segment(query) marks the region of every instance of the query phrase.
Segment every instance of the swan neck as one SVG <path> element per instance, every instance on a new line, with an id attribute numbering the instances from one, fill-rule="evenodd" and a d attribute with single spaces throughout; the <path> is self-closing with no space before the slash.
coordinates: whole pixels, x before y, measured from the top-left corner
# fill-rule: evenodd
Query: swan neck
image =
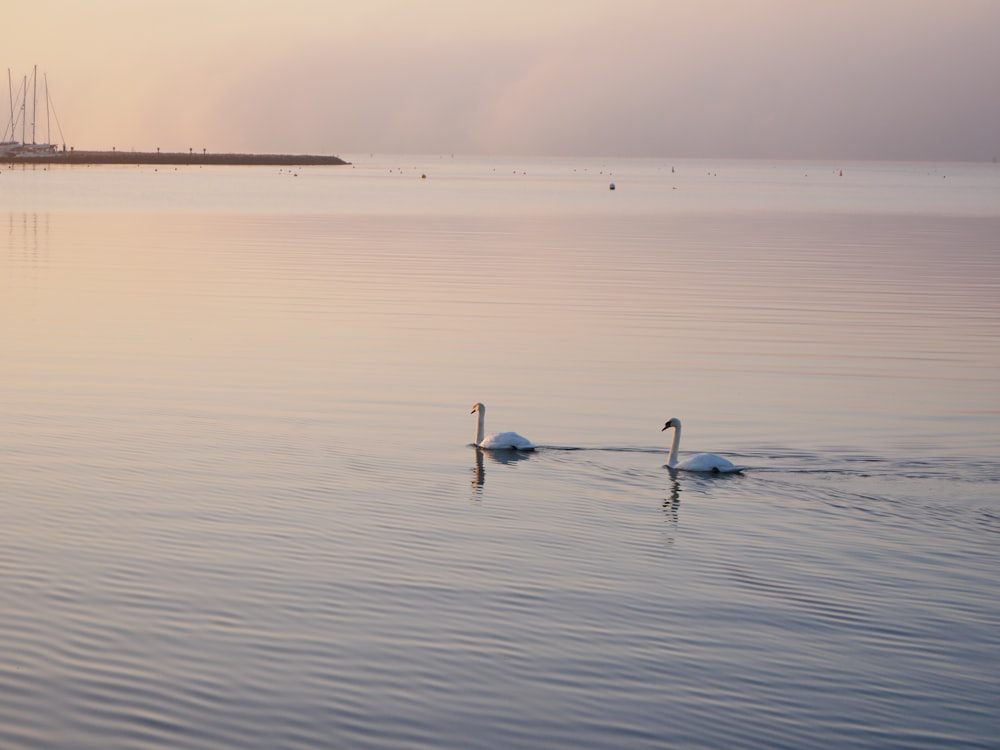
<path id="1" fill-rule="evenodd" d="M 484 436 L 485 406 L 480 406 L 477 412 L 477 428 L 475 441 L 475 445 L 478 446 L 482 443 Z"/>
<path id="2" fill-rule="evenodd" d="M 681 434 L 681 425 L 678 423 L 674 423 L 674 433 L 668 460 L 668 466 L 672 468 L 677 465 L 677 457 Z"/>

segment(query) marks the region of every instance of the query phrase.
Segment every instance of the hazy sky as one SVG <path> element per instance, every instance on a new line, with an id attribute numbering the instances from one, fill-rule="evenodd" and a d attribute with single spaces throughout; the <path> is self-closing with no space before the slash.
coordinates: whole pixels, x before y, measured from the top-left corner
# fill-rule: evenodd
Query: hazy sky
<path id="1" fill-rule="evenodd" d="M 1000 156 L 1000 0 L 86 0 L 35 0 L 4 4 L 1 66 L 12 68 L 16 88 L 34 65 L 47 74 L 51 96 L 67 145 L 79 148 L 309 152 L 347 155 L 371 152 L 872 159 L 989 159 Z M 1 123 L 10 119 L 4 75 Z M 45 141 L 44 114 L 39 114 L 36 141 Z M 62 142 L 53 123 L 52 141 Z"/>

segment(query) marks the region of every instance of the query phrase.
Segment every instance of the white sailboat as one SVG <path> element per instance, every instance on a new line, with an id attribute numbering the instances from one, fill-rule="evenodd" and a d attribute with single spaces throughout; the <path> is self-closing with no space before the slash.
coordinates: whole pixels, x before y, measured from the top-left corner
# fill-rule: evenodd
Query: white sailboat
<path id="1" fill-rule="evenodd" d="M 38 117 L 38 93 L 37 66 L 35 66 L 31 78 L 31 83 L 33 92 L 30 111 L 31 123 L 31 143 L 27 139 L 28 135 L 27 130 L 29 112 L 28 103 L 28 91 L 29 81 L 28 76 L 24 77 L 23 84 L 15 99 L 10 70 L 8 68 L 8 79 L 10 110 L 10 119 L 3 135 L 4 140 L 0 142 L 0 157 L 14 157 L 19 158 L 44 156 L 54 154 L 58 148 L 50 142 L 38 143 L 36 139 L 36 133 Z M 44 86 L 45 109 L 48 141 L 50 141 L 52 111 L 46 76 Z M 16 140 L 17 125 L 21 125 L 21 141 Z M 58 127 L 58 118 L 55 119 Z"/>

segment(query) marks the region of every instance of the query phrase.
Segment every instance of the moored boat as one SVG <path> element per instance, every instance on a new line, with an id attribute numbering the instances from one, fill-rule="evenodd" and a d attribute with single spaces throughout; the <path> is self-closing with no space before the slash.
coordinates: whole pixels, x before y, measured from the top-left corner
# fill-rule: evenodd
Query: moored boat
<path id="1" fill-rule="evenodd" d="M 57 146 L 49 142 L 36 143 L 36 125 L 39 119 L 38 102 L 38 74 L 36 65 L 30 78 L 24 75 L 23 83 L 15 95 L 10 69 L 8 69 L 8 80 L 10 111 L 10 118 L 2 136 L 5 140 L 0 143 L 0 158 L 32 158 L 52 156 L 57 153 Z M 46 75 L 42 94 L 44 106 L 46 130 L 50 131 L 51 115 L 51 104 Z M 16 140 L 19 126 L 21 133 L 21 141 Z M 29 101 L 29 85 L 32 93 Z M 27 130 L 30 121 L 30 134 Z M 58 118 L 56 124 L 58 128 Z"/>

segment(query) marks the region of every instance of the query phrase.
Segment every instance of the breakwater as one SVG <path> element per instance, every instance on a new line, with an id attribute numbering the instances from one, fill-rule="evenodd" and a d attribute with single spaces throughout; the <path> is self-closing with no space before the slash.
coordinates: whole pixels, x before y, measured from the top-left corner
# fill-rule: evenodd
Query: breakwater
<path id="1" fill-rule="evenodd" d="M 119 164 L 132 165 L 222 165 L 245 166 L 289 166 L 344 165 L 349 163 L 338 157 L 329 155 L 285 154 L 250 154 L 228 153 L 106 151 L 92 151 L 73 150 L 26 156 L 9 155 L 1 160 L 10 164 L 46 164 L 91 165 Z"/>

